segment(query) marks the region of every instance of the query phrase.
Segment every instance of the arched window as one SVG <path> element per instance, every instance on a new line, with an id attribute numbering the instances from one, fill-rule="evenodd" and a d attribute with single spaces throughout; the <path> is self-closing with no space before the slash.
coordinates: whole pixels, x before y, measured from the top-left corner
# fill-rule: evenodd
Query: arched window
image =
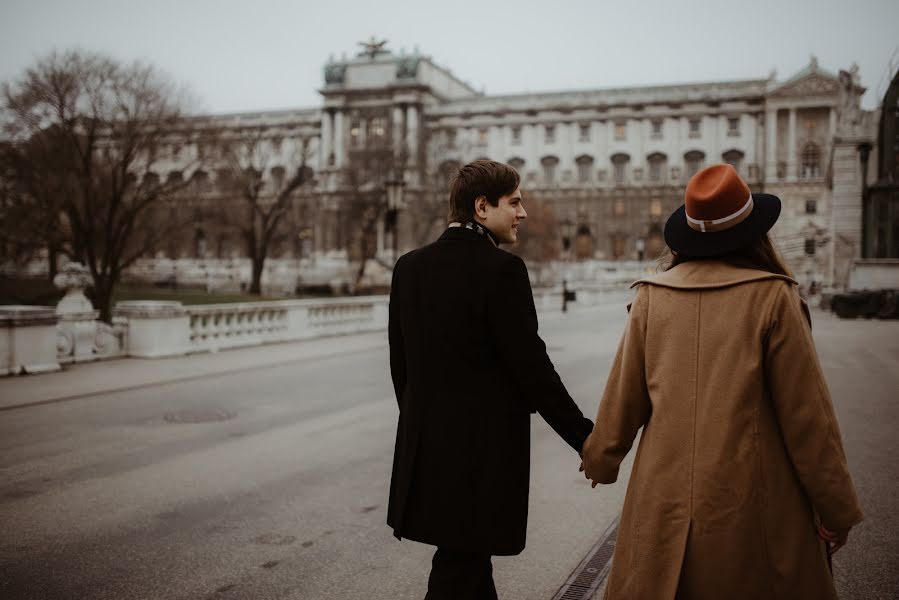
<path id="1" fill-rule="evenodd" d="M 705 155 L 702 151 L 691 151 L 684 154 L 685 168 L 685 174 L 688 179 L 701 169 L 704 167 Z"/>
<path id="2" fill-rule="evenodd" d="M 627 169 L 630 159 L 629 155 L 622 153 L 617 153 L 610 158 L 613 165 L 614 179 L 614 183 L 617 185 L 623 185 L 626 181 Z"/>
<path id="3" fill-rule="evenodd" d="M 230 191 L 233 186 L 233 174 L 231 168 L 221 168 L 216 171 L 215 184 L 220 191 Z"/>
<path id="4" fill-rule="evenodd" d="M 160 180 L 159 175 L 152 171 L 149 171 L 144 174 L 142 181 L 142 184 L 145 188 L 150 190 L 154 190 L 158 188 L 160 184 Z"/>
<path id="5" fill-rule="evenodd" d="M 543 168 L 543 173 L 544 185 L 552 185 L 556 183 L 559 160 L 556 156 L 546 156 L 541 159 L 541 164 Z"/>
<path id="6" fill-rule="evenodd" d="M 168 174 L 167 179 L 167 184 L 174 186 L 180 185 L 183 181 L 183 175 L 181 171 L 173 171 Z"/>
<path id="7" fill-rule="evenodd" d="M 667 169 L 667 157 L 665 154 L 656 152 L 647 156 L 647 162 L 649 166 L 649 181 L 653 183 L 661 183 L 664 181 L 665 173 Z"/>
<path id="8" fill-rule="evenodd" d="M 578 182 L 583 184 L 585 183 L 589 183 L 592 179 L 594 160 L 592 156 L 586 155 L 580 155 L 575 160 L 577 166 L 578 176 Z"/>
<path id="9" fill-rule="evenodd" d="M 507 164 L 513 168 L 521 174 L 523 169 L 525 165 L 525 160 L 519 157 L 513 157 L 508 160 Z"/>
<path id="10" fill-rule="evenodd" d="M 744 155 L 742 151 L 736 149 L 732 149 L 723 153 L 722 158 L 723 162 L 731 165 L 739 173 L 741 172 Z"/>
<path id="11" fill-rule="evenodd" d="M 800 178 L 805 179 L 816 178 L 820 176 L 820 151 L 817 145 L 813 142 L 808 142 L 803 148 L 801 154 L 801 163 Z"/>
<path id="12" fill-rule="evenodd" d="M 192 174 L 190 179 L 195 191 L 198 193 L 203 193 L 208 191 L 209 179 L 208 174 L 202 170 L 197 170 Z"/>

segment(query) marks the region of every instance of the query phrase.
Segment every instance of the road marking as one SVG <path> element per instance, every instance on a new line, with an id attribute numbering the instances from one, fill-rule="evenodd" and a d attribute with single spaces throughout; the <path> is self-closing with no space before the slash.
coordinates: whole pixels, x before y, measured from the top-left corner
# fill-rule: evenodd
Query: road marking
<path id="1" fill-rule="evenodd" d="M 608 575 L 617 538 L 620 516 L 619 514 L 612 522 L 601 536 L 595 545 L 589 550 L 584 558 L 552 598 L 552 600 L 591 600 Z"/>

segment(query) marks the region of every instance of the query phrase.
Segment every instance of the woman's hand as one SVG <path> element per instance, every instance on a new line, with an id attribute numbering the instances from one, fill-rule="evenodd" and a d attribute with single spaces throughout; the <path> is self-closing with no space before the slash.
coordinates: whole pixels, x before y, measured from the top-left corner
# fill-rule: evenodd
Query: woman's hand
<path id="1" fill-rule="evenodd" d="M 827 543 L 828 554 L 833 555 L 847 543 L 849 531 L 851 530 L 851 527 L 839 530 L 832 531 L 826 528 L 823 524 L 818 524 L 818 536 Z"/>

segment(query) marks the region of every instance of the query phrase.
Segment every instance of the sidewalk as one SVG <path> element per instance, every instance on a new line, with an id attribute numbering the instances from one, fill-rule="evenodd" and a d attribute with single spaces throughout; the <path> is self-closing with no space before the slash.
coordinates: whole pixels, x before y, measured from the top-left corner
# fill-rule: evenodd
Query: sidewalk
<path id="1" fill-rule="evenodd" d="M 201 353 L 175 357 L 152 359 L 123 358 L 65 366 L 63 371 L 46 374 L 15 376 L 0 378 L 0 412 L 30 405 L 42 404 L 88 396 L 243 371 L 247 371 L 387 347 L 386 331 L 376 332 L 246 347 L 214 353 Z"/>

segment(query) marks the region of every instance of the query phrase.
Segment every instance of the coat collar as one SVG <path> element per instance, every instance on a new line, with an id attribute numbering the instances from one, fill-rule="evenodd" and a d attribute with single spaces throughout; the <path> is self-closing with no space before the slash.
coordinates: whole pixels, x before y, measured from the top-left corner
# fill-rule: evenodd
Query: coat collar
<path id="1" fill-rule="evenodd" d="M 487 233 L 480 233 L 473 229 L 468 228 L 464 226 L 454 225 L 450 225 L 440 237 L 439 240 L 479 239 L 486 243 L 492 247 L 498 247 L 496 243 L 491 239 Z"/>
<path id="2" fill-rule="evenodd" d="M 735 266 L 719 260 L 696 260 L 682 263 L 667 271 L 635 281 L 631 287 L 643 284 L 653 285 L 677 289 L 711 289 L 728 287 L 755 281 L 774 279 L 780 279 L 795 285 L 799 285 L 797 281 L 789 277 L 760 270 Z"/>

